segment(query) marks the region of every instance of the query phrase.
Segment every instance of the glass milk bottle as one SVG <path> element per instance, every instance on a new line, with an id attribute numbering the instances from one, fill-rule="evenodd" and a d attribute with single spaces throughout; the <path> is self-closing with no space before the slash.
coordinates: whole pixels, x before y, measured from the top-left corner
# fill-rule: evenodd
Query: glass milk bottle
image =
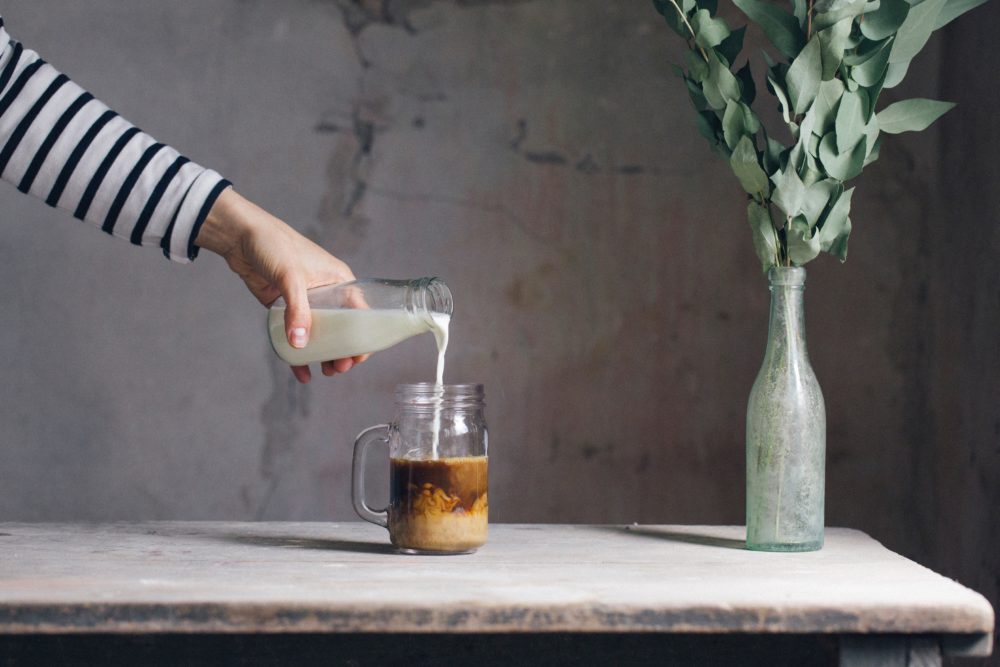
<path id="1" fill-rule="evenodd" d="M 427 277 L 411 280 L 361 279 L 350 282 L 313 288 L 306 293 L 312 313 L 312 323 L 309 343 L 303 348 L 294 348 L 287 341 L 284 319 L 286 304 L 280 296 L 268 311 L 268 332 L 274 352 L 288 364 L 296 366 L 349 357 L 383 350 L 417 334 L 433 331 L 440 347 L 447 339 L 448 324 L 453 310 L 452 295 L 445 283 L 438 278 Z"/>

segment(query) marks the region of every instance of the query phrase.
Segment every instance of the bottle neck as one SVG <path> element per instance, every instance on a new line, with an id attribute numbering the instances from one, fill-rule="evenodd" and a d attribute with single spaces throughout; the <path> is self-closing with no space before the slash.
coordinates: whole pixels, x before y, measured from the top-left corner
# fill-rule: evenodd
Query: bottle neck
<path id="1" fill-rule="evenodd" d="M 767 349 L 765 356 L 765 363 L 781 358 L 800 358 L 804 360 L 808 358 L 805 335 L 804 308 L 805 269 L 798 267 L 773 267 L 769 272 L 771 298 Z"/>
<path id="2" fill-rule="evenodd" d="M 436 328 L 435 315 L 450 317 L 453 310 L 453 302 L 450 290 L 442 280 L 432 277 L 427 277 L 414 280 L 408 282 L 405 298 L 405 308 L 412 314 L 424 320 L 431 329 Z"/>

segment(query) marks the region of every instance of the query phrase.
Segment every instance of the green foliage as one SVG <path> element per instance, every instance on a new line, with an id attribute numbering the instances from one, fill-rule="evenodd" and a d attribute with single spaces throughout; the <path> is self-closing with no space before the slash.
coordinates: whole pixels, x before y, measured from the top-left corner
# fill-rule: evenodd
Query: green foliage
<path id="1" fill-rule="evenodd" d="M 770 136 L 752 107 L 758 96 L 748 60 L 737 68 L 747 26 L 732 30 L 717 14 L 716 0 L 651 0 L 669 26 L 687 41 L 686 69 L 677 68 L 697 113 L 698 130 L 726 159 L 749 200 L 747 212 L 754 248 L 764 270 L 777 265 L 803 265 L 824 251 L 845 262 L 851 229 L 850 208 L 854 189 L 844 186 L 878 157 L 883 134 L 923 130 L 952 107 L 951 103 L 922 99 L 903 100 L 876 111 L 881 90 L 899 85 L 914 58 L 935 31 L 987 0 L 790 0 L 790 12 L 767 0 L 733 0 L 733 4 L 759 26 L 783 61 L 765 52 L 767 89 L 774 97 L 794 142 L 788 147 Z"/>
<path id="2" fill-rule="evenodd" d="M 919 131 L 925 129 L 936 119 L 955 106 L 954 103 L 918 98 L 904 100 L 890 105 L 877 114 L 878 122 L 881 130 L 887 133 L 895 134 L 907 131 Z"/>

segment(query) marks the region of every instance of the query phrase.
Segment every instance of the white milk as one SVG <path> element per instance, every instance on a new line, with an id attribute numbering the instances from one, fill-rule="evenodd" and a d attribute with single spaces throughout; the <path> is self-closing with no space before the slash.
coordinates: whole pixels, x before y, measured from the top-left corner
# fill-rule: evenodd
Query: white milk
<path id="1" fill-rule="evenodd" d="M 379 351 L 392 346 L 410 337 L 428 331 L 428 323 L 421 317 L 402 310 L 390 309 L 313 309 L 312 314 L 312 325 L 309 342 L 305 348 L 294 348 L 287 341 L 284 320 L 284 307 L 275 307 L 270 309 L 268 317 L 268 327 L 270 339 L 276 353 L 282 360 L 291 365 L 303 365 Z M 438 378 L 440 383 L 444 366 L 442 344 L 446 347 L 449 316 L 445 314 L 433 313 L 434 331 L 439 346 Z"/>
<path id="2" fill-rule="evenodd" d="M 268 316 L 268 327 L 271 343 L 278 356 L 289 365 L 303 365 L 379 351 L 392 346 L 410 337 L 428 331 L 428 323 L 423 317 L 398 309 L 313 309 L 310 339 L 305 348 L 294 348 L 288 343 L 285 331 L 284 315 L 285 307 L 272 307 Z M 437 397 L 433 421 L 432 457 L 437 460 L 440 435 L 441 398 L 443 391 L 443 382 L 446 350 L 448 346 L 450 315 L 442 313 L 431 313 L 431 329 L 438 347 L 435 389 Z"/>
<path id="3" fill-rule="evenodd" d="M 432 426 L 432 459 L 439 459 L 438 450 L 440 435 L 440 423 L 443 392 L 443 381 L 446 351 L 448 345 L 450 316 L 436 313 L 432 315 L 435 325 L 433 331 L 438 349 L 435 391 L 437 398 Z"/>

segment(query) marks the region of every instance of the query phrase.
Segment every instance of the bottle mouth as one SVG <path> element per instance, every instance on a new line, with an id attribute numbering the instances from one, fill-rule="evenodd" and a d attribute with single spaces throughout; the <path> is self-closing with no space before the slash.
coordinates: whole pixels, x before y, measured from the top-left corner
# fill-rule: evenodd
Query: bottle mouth
<path id="1" fill-rule="evenodd" d="M 432 382 L 417 383 L 397 385 L 395 393 L 396 403 L 399 408 L 404 410 L 415 411 L 462 408 L 467 409 L 476 409 L 481 408 L 485 405 L 484 396 L 484 385 L 475 383 L 453 384 L 438 385 Z"/>
<path id="2" fill-rule="evenodd" d="M 417 306 L 432 314 L 436 313 L 451 316 L 453 312 L 453 300 L 451 292 L 447 285 L 440 278 L 434 277 L 418 278 L 416 294 Z"/>
<path id="3" fill-rule="evenodd" d="M 783 267 L 778 266 L 769 268 L 768 275 L 769 282 L 771 286 L 787 286 L 804 288 L 806 277 L 806 269 L 803 267 Z"/>

